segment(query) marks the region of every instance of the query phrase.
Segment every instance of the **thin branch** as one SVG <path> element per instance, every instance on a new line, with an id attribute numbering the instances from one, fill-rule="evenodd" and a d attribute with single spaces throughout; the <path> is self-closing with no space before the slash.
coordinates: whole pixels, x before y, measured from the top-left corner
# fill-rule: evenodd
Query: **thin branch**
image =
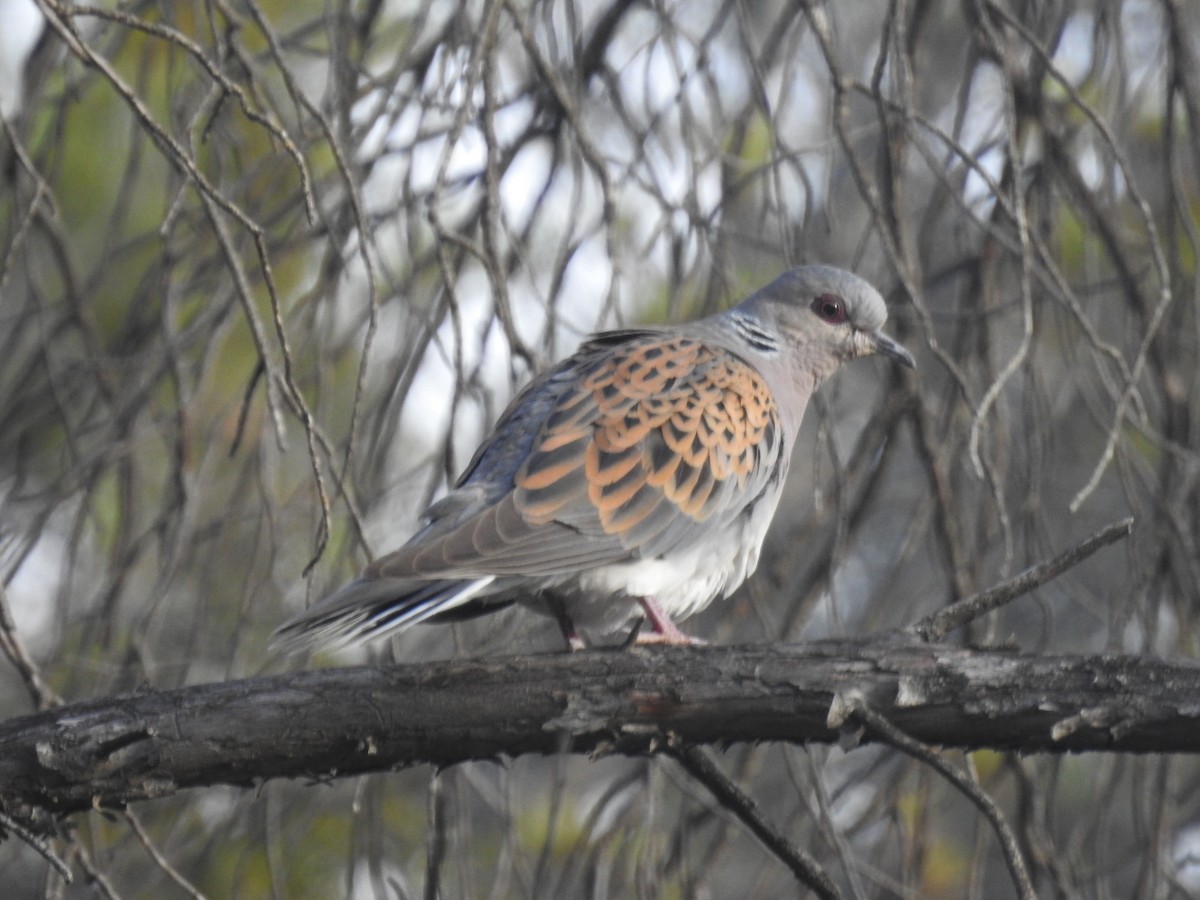
<path id="1" fill-rule="evenodd" d="M 184 33 L 160 22 L 148 21 L 119 10 L 111 10 L 92 6 L 77 5 L 73 6 L 56 6 L 57 11 L 67 17 L 94 17 L 108 20 L 162 39 L 180 47 L 201 65 L 222 91 L 236 97 L 241 109 L 248 119 L 260 125 L 279 141 L 295 164 L 300 180 L 305 212 L 310 222 L 316 219 L 317 211 L 312 184 L 312 178 L 305 159 L 284 127 L 267 112 L 259 112 L 240 85 L 225 75 L 217 63 L 209 58 L 198 44 Z"/>
<path id="2" fill-rule="evenodd" d="M 67 12 L 56 0 L 40 0 L 42 12 L 51 26 L 85 64 L 95 67 L 131 110 L 133 114 L 163 151 L 165 157 L 193 182 L 214 226 L 220 221 L 214 206 L 223 210 L 251 233 L 265 265 L 267 261 L 262 231 L 250 216 L 212 184 L 182 146 L 160 125 L 146 105 L 120 76 L 109 61 L 94 52 L 81 38 Z M 273 377 L 268 380 L 268 397 L 278 441 L 281 446 L 285 443 L 283 419 L 273 392 L 275 364 L 267 346 L 263 329 L 247 293 L 248 286 L 242 284 L 246 277 L 235 266 L 234 275 L 238 282 L 248 320 L 260 357 Z M 279 308 L 268 267 L 263 273 L 271 296 L 273 310 Z"/>
<path id="3" fill-rule="evenodd" d="M 182 891 L 195 900 L 205 900 L 205 895 L 173 866 L 170 862 L 154 844 L 152 839 L 145 829 L 141 822 L 132 810 L 126 810 L 124 816 L 125 820 L 129 825 L 137 838 L 159 869 L 171 879 Z"/>
<path id="4" fill-rule="evenodd" d="M 0 648 L 18 672 L 31 698 L 39 709 L 49 708 L 61 703 L 61 699 L 43 676 L 41 670 L 28 651 L 13 619 L 5 586 L 0 582 Z"/>
<path id="5" fill-rule="evenodd" d="M 1129 517 L 1110 525 L 1050 560 L 1037 564 L 1011 579 L 987 590 L 950 605 L 922 619 L 906 630 L 926 641 L 940 642 L 952 631 L 1034 590 L 1083 561 L 1098 550 L 1128 536 L 1132 531 L 1134 519 Z"/>
<path id="6" fill-rule="evenodd" d="M 7 831 L 13 834 L 39 854 L 67 884 L 73 883 L 73 875 L 68 864 L 55 854 L 48 841 L 10 816 L 0 810 L 0 832 Z"/>
<path id="7" fill-rule="evenodd" d="M 851 717 L 861 720 L 870 732 L 907 755 L 930 766 L 942 775 L 977 807 L 990 822 L 997 835 L 1010 872 L 1022 900 L 1036 900 L 1032 882 L 1014 833 L 1007 823 L 998 805 L 967 776 L 930 748 L 906 734 L 887 719 L 870 708 L 861 697 L 848 697 L 845 702 Z M 830 714 L 834 720 L 845 713 Z"/>
<path id="8" fill-rule="evenodd" d="M 724 774 L 704 749 L 685 743 L 673 734 L 667 743 L 667 751 L 691 776 L 704 785 L 720 804 L 746 826 L 772 854 L 787 866 L 799 881 L 822 898 L 841 898 L 841 894 L 815 858 L 798 846 L 791 843 L 765 816 L 754 801 Z"/>

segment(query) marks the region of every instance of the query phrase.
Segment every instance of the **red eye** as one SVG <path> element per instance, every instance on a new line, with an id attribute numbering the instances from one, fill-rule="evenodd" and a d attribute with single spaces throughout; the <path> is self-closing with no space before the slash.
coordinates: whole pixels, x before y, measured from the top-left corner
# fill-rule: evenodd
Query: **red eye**
<path id="1" fill-rule="evenodd" d="M 848 321 L 844 303 L 841 298 L 831 294 L 824 294 L 817 297 L 810 306 L 813 312 L 826 322 L 836 325 Z"/>

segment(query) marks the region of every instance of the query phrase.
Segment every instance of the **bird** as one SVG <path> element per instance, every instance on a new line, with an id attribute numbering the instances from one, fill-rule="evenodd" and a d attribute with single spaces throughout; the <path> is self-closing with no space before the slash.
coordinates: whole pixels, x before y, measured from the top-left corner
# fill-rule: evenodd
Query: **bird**
<path id="1" fill-rule="evenodd" d="M 425 511 L 420 529 L 403 546 L 371 563 L 359 577 L 281 626 L 273 643 L 288 650 L 355 645 L 394 634 L 418 623 L 456 622 L 518 603 L 556 618 L 570 650 L 587 646 L 583 634 L 611 634 L 633 626 L 631 643 L 702 644 L 675 624 L 733 592 L 753 571 L 778 503 L 805 408 L 815 389 L 846 361 L 879 353 L 915 370 L 913 355 L 882 330 L 888 312 L 881 294 L 865 280 L 833 266 L 809 265 L 789 270 L 727 311 L 675 326 L 647 326 L 599 333 L 530 382 L 509 404 L 452 489 Z"/>

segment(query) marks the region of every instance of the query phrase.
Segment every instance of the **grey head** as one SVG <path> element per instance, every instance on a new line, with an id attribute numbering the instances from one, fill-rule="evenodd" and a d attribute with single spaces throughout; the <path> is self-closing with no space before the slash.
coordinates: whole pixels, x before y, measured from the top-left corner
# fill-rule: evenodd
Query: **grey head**
<path id="1" fill-rule="evenodd" d="M 710 334 L 725 333 L 725 346 L 747 358 L 768 380 L 789 429 L 794 434 L 812 391 L 846 361 L 874 354 L 883 354 L 910 368 L 915 368 L 914 358 L 906 349 L 881 330 L 887 318 L 887 306 L 878 291 L 865 280 L 847 271 L 824 265 L 809 265 L 788 271 L 728 311 L 695 324 Z"/>

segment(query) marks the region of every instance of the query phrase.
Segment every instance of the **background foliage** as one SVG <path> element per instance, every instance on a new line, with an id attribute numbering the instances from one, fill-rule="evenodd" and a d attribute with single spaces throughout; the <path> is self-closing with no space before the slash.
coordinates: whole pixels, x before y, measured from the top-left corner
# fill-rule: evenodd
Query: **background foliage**
<path id="1" fill-rule="evenodd" d="M 557 650 L 555 625 L 521 610 L 462 626 L 418 629 L 377 650 L 295 661 L 266 653 L 271 630 L 411 533 L 417 512 L 451 481 L 513 391 L 591 331 L 624 323 L 679 320 L 723 307 L 795 263 L 822 261 L 854 269 L 881 287 L 893 308 L 890 329 L 918 355 L 916 379 L 870 361 L 843 372 L 810 407 L 784 502 L 752 584 L 687 627 L 720 644 L 882 632 L 987 586 L 1126 513 L 1137 519 L 1134 538 L 972 630 L 968 640 L 1038 651 L 1195 656 L 1200 583 L 1198 231 L 1200 152 L 1200 12 L 1186 0 L 898 0 L 888 3 L 285 2 L 229 0 L 83 5 L 7 0 L 0 154 L 0 567 L 4 588 L 0 698 L 7 717 L 57 702 L 326 663 Z M 408 771 L 318 786 L 288 783 L 187 793 L 121 814 L 76 817 L 56 847 L 82 877 L 66 889 L 36 854 L 13 840 L 0 847 L 0 880 L 27 895 L 359 897 L 776 896 L 795 890 L 790 874 L 669 761 L 562 758 Z M 766 746 L 730 748 L 722 763 L 795 841 L 817 856 L 851 897 L 1011 897 L 1013 891 L 987 823 L 937 776 L 889 751 Z M 1200 892 L 1200 770 L 1190 757 L 1021 758 L 981 752 L 960 760 L 1001 805 L 1020 838 L 1041 895 L 1172 897 Z"/>

